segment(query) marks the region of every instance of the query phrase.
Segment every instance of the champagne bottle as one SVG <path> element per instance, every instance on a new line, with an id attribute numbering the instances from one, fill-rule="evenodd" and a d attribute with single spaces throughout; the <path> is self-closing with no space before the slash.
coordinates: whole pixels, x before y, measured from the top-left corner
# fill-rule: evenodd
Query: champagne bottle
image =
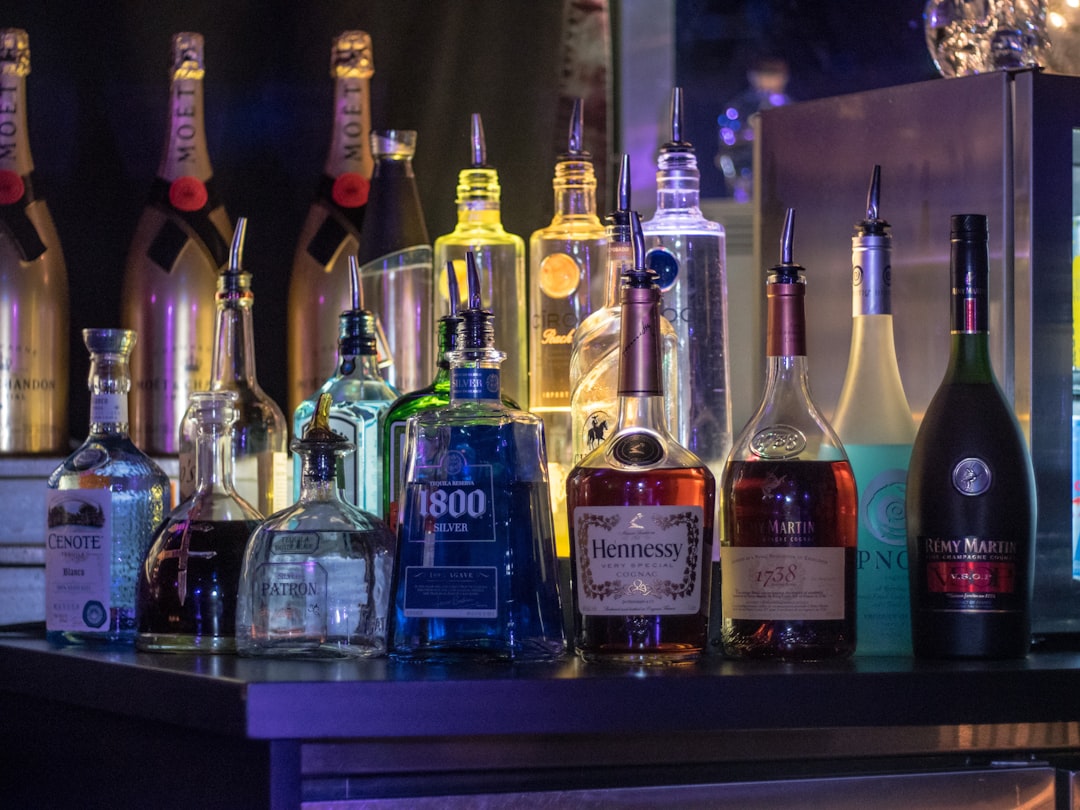
<path id="1" fill-rule="evenodd" d="M 132 355 L 132 433 L 136 444 L 151 454 L 177 455 L 180 429 L 190 393 L 209 388 L 215 324 L 214 300 L 218 270 L 226 263 L 232 227 L 218 196 L 205 136 L 203 105 L 203 35 L 186 32 L 173 35 L 169 123 L 160 164 L 147 203 L 140 215 L 125 265 L 122 299 L 122 323 L 138 333 L 139 341 Z"/>
<path id="2" fill-rule="evenodd" d="M 989 352 L 988 235 L 986 215 L 966 214 L 951 217 L 951 352 L 945 375 L 928 407 L 912 448 L 906 499 L 913 646 L 916 657 L 1011 658 L 1024 657 L 1030 648 L 1031 624 L 1030 611 L 1033 583 L 1037 507 L 1032 462 L 1019 424 L 994 375 Z"/>
<path id="3" fill-rule="evenodd" d="M 781 243 L 781 263 L 770 270 L 767 277 L 766 383 L 760 405 L 736 439 L 725 470 L 721 492 L 722 638 L 725 652 L 732 656 L 802 660 L 845 657 L 855 650 L 855 618 L 857 526 L 857 494 L 852 470 L 840 441 L 811 398 L 809 390 L 804 303 L 806 270 L 792 261 L 794 211 L 788 210 Z"/>
<path id="4" fill-rule="evenodd" d="M 290 413 L 333 373 L 337 354 L 337 315 L 348 308 L 351 299 L 347 257 L 356 252 L 367 204 L 373 161 L 370 145 L 370 79 L 374 72 L 370 36 L 362 31 L 344 31 L 334 39 L 331 49 L 330 72 L 334 80 L 334 114 L 331 137 L 322 176 L 299 237 L 292 265 L 287 305 L 288 375 L 288 407 Z"/>
<path id="5" fill-rule="evenodd" d="M 465 254 L 471 251 L 474 255 L 485 297 L 500 314 L 500 339 L 508 354 L 500 372 L 504 391 L 514 402 L 528 403 L 527 328 L 526 308 L 521 305 L 525 294 L 525 246 L 522 238 L 505 230 L 500 219 L 500 187 L 498 172 L 486 163 L 486 143 L 480 114 L 471 116 L 471 167 L 460 171 L 457 189 L 457 223 L 453 232 L 438 237 L 434 244 L 434 265 L 439 272 L 436 294 L 436 311 L 446 312 L 448 302 L 447 261 L 453 261 L 459 290 L 465 288 Z"/>
<path id="6" fill-rule="evenodd" d="M 0 28 L 0 454 L 49 453 L 66 450 L 68 439 L 68 412 L 69 368 L 67 271 L 57 231 L 42 193 L 36 186 L 28 133 L 26 77 L 30 74 L 29 36 L 23 29 Z"/>
<path id="7" fill-rule="evenodd" d="M 582 100 L 576 98 L 570 122 L 567 151 L 557 158 L 554 177 L 554 214 L 551 223 L 531 234 L 529 252 L 529 305 L 530 321 L 529 344 L 529 410 L 543 418 L 548 450 L 548 462 L 558 555 L 569 556 L 568 526 L 565 499 L 565 479 L 573 463 L 573 434 L 570 401 L 570 362 L 575 331 L 583 319 L 605 301 L 605 275 L 602 271 L 607 265 L 606 231 L 597 214 L 596 195 L 597 182 L 591 156 L 582 146 Z"/>
<path id="8" fill-rule="evenodd" d="M 662 365 L 660 295 L 653 271 L 646 267 L 644 241 L 637 212 L 630 212 L 635 257 L 621 286 L 621 336 L 618 387 L 618 419 L 610 439 L 587 455 L 571 472 L 566 483 L 570 526 L 576 649 L 584 661 L 618 661 L 640 665 L 685 663 L 699 658 L 706 649 L 715 504 L 715 478 L 701 460 L 679 444 L 667 427 Z"/>
<path id="9" fill-rule="evenodd" d="M 849 360 L 833 424 L 851 463 L 859 496 L 859 533 L 857 563 L 857 620 L 860 654 L 910 655 L 911 649 L 910 601 L 907 564 L 906 525 L 904 511 L 907 470 L 915 433 L 915 425 L 901 381 L 894 344 L 891 298 L 891 236 L 888 223 L 880 217 L 880 166 L 873 167 L 864 220 L 858 223 L 852 241 L 852 335 Z"/>

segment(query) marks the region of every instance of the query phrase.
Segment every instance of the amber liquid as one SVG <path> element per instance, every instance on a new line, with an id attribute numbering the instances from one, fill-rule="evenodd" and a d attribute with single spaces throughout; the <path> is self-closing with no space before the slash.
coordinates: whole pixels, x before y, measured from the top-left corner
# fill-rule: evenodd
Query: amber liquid
<path id="1" fill-rule="evenodd" d="M 706 508 L 702 532 L 703 544 L 699 558 L 702 568 L 700 608 L 696 613 L 676 615 L 619 615 L 609 616 L 583 615 L 576 609 L 578 598 L 576 575 L 572 584 L 575 604 L 575 648 L 583 660 L 593 662 L 613 661 L 646 665 L 690 662 L 699 658 L 706 648 L 714 514 L 712 508 Z M 707 471 L 703 468 L 674 468 L 630 471 L 606 468 L 579 468 L 569 478 L 567 484 L 568 513 L 572 516 L 579 503 L 594 506 L 636 506 L 705 505 L 710 502 L 707 496 Z M 571 572 L 576 572 L 578 551 L 572 519 L 570 525 Z"/>
<path id="2" fill-rule="evenodd" d="M 840 620 L 808 620 L 796 615 L 779 620 L 729 619 L 727 602 L 723 603 L 722 634 L 725 652 L 735 656 L 792 660 L 808 660 L 843 657 L 854 652 L 857 531 L 857 499 L 854 478 L 847 462 L 813 461 L 729 461 L 723 484 L 721 518 L 723 544 L 738 547 L 844 547 L 843 616 Z M 791 537 L 791 543 L 781 543 L 768 527 L 778 524 L 814 523 L 814 531 Z"/>

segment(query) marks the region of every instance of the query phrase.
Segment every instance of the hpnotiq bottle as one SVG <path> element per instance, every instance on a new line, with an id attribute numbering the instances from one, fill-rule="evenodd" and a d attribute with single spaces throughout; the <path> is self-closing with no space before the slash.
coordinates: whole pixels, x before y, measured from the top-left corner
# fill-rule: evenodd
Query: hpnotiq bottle
<path id="1" fill-rule="evenodd" d="M 91 356 L 89 386 L 91 391 L 90 434 L 83 444 L 54 471 L 48 480 L 46 554 L 46 636 L 55 643 L 134 643 L 136 628 L 136 586 L 139 568 L 155 532 L 169 508 L 170 488 L 168 476 L 133 444 L 128 434 L 128 393 L 131 383 L 128 360 L 136 336 L 132 331 L 115 329 L 85 329 L 82 336 Z"/>
<path id="2" fill-rule="evenodd" d="M 379 359 L 383 375 L 394 388 L 404 391 L 414 390 L 427 383 L 434 371 L 434 339 L 432 249 L 421 205 L 412 163 L 416 144 L 416 131 L 387 130 L 371 132 L 371 145 L 375 160 L 367 212 L 357 251 L 364 304 L 378 316 L 376 328 L 380 342 L 385 344 L 392 356 Z"/>
<path id="3" fill-rule="evenodd" d="M 439 271 L 436 298 L 437 311 L 447 311 L 449 293 L 447 263 L 453 262 L 459 291 L 466 286 L 465 253 L 472 252 L 475 258 L 484 296 L 500 314 L 500 341 L 507 349 L 501 375 L 503 390 L 510 399 L 519 403 L 528 402 L 527 312 L 522 305 L 525 294 L 525 248 L 523 238 L 505 231 L 500 218 L 500 185 L 497 171 L 486 164 L 486 144 L 480 114 L 472 114 L 471 121 L 472 162 L 470 168 L 460 171 L 456 198 L 458 217 L 454 232 L 436 238 L 434 245 L 434 266 Z"/>
<path id="4" fill-rule="evenodd" d="M 301 436 L 305 427 L 313 418 L 321 394 L 329 393 L 332 400 L 329 415 L 330 428 L 344 437 L 354 446 L 356 452 L 339 461 L 337 480 L 343 500 L 373 514 L 379 514 L 383 508 L 379 432 L 379 420 L 400 394 L 380 376 L 377 361 L 376 315 L 363 307 L 356 258 L 350 256 L 349 265 L 353 292 L 352 307 L 339 315 L 339 350 L 337 368 L 315 394 L 296 409 L 293 419 L 294 436 Z M 302 482 L 302 458 L 294 454 L 294 497 L 299 499 Z"/>
<path id="5" fill-rule="evenodd" d="M 315 414 L 302 439 L 293 440 L 292 449 L 302 457 L 301 494 L 298 503 L 271 516 L 255 530 L 247 544 L 238 592 L 236 640 L 238 654 L 252 656 L 312 657 L 372 657 L 386 653 L 387 614 L 396 537 L 380 519 L 341 500 L 335 478 L 338 459 L 352 451 L 354 446 L 329 428 L 330 394 L 321 394 Z"/>
<path id="6" fill-rule="evenodd" d="M 678 406 L 678 419 L 668 424 L 681 443 L 703 461 L 719 481 L 732 443 L 731 402 L 727 328 L 726 236 L 721 224 L 705 219 L 699 206 L 700 177 L 693 145 L 682 139 L 682 89 L 674 88 L 671 113 L 671 141 L 661 147 L 657 165 L 657 208 L 654 217 L 643 224 L 648 252 L 646 262 L 657 274 L 657 282 L 663 294 L 661 314 L 672 323 L 678 336 L 678 388 L 670 393 Z"/>
<path id="7" fill-rule="evenodd" d="M 191 496 L 172 511 L 158 529 L 138 575 L 138 623 L 137 648 L 143 651 L 225 653 L 235 652 L 236 599 L 245 546 L 249 537 L 264 517 L 238 495 L 233 485 L 231 427 L 236 418 L 236 392 L 230 391 L 192 393 L 192 412 L 196 421 L 196 487 Z"/>
<path id="8" fill-rule="evenodd" d="M 911 636 L 906 525 L 904 512 L 907 469 L 916 429 L 901 381 L 894 345 L 891 297 L 891 237 L 888 223 L 880 217 L 880 166 L 873 167 L 865 219 L 857 224 L 852 243 L 852 339 L 847 371 L 832 424 L 842 442 L 854 472 L 859 496 L 859 539 L 857 559 L 857 622 L 860 654 L 910 655 Z"/>
<path id="9" fill-rule="evenodd" d="M 852 470 L 839 440 L 812 400 L 809 393 L 804 303 L 806 270 L 792 261 L 793 210 L 788 210 L 781 245 L 781 263 L 769 271 L 766 284 L 767 302 L 766 383 L 761 403 L 734 443 L 721 486 L 721 564 L 722 638 L 725 652 L 731 656 L 804 660 L 845 657 L 855 650 L 856 553 L 858 529 L 856 489 Z"/>
<path id="10" fill-rule="evenodd" d="M 28 141 L 26 77 L 30 74 L 29 38 L 25 30 L 0 28 L 0 364 L 5 378 L 0 403 L 0 454 L 66 452 L 68 439 L 69 307 L 67 273 L 58 235 L 46 202 L 34 182 L 34 166 Z"/>
<path id="11" fill-rule="evenodd" d="M 529 410 L 543 418 L 548 445 L 548 468 L 551 481 L 557 549 L 561 558 L 569 555 L 564 481 L 573 463 L 573 432 L 571 420 L 569 370 L 575 332 L 584 317 L 604 303 L 607 248 L 605 228 L 597 216 L 596 193 L 597 183 L 591 156 L 582 146 L 582 99 L 576 99 L 571 119 L 567 151 L 558 157 L 554 177 L 554 215 L 551 224 L 531 234 L 529 253 L 529 369 Z"/>
<path id="12" fill-rule="evenodd" d="M 237 393 L 237 418 L 232 429 L 234 482 L 238 493 L 262 513 L 268 514 L 290 503 L 288 443 L 288 427 L 281 409 L 261 388 L 256 378 L 252 312 L 254 296 L 251 286 L 251 274 L 242 268 L 242 258 L 247 220 L 241 216 L 237 221 L 228 263 L 218 277 L 216 298 L 217 312 L 210 390 L 229 390 Z M 181 424 L 179 447 L 179 498 L 184 501 L 195 489 L 195 420 L 190 406 Z"/>
<path id="13" fill-rule="evenodd" d="M 456 350 L 451 353 L 451 405 L 412 416 L 408 422 L 405 486 L 400 524 L 390 627 L 390 653 L 402 660 L 443 661 L 456 659 L 525 661 L 551 659 L 565 652 L 542 421 L 531 413 L 506 408 L 500 400 L 499 366 L 504 353 L 494 348 L 493 313 L 482 308 L 478 275 L 471 253 L 467 255 L 469 306 L 462 312 Z"/>
<path id="14" fill-rule="evenodd" d="M 619 402 L 618 390 L 620 370 L 622 306 L 619 299 L 625 273 L 634 268 L 630 202 L 630 157 L 624 154 L 621 162 L 616 207 L 607 217 L 607 291 L 605 305 L 589 314 L 575 331 L 570 363 L 571 409 L 573 428 L 573 456 L 575 465 L 602 444 L 615 428 Z M 661 315 L 659 321 L 666 424 L 672 433 L 676 433 L 679 420 L 677 389 L 679 377 L 678 338 L 670 322 Z"/>
<path id="15" fill-rule="evenodd" d="M 331 44 L 330 73 L 334 80 L 334 113 L 330 143 L 315 199 L 311 204 L 299 238 L 293 260 L 287 304 L 288 376 L 288 408 L 291 413 L 333 373 L 337 352 L 337 315 L 349 307 L 351 296 L 347 257 L 357 251 L 374 164 L 370 146 L 370 78 L 374 73 L 371 41 L 367 32 L 352 30 L 340 33 Z"/>
<path id="16" fill-rule="evenodd" d="M 1032 461 L 1015 415 L 996 380 L 989 354 L 988 236 L 986 215 L 968 214 L 951 217 L 951 351 L 946 373 L 924 416 L 912 450 L 907 489 L 907 531 L 910 573 L 913 651 L 918 658 L 1016 658 L 1026 656 L 1031 642 L 1030 609 L 1033 585 L 1037 507 Z"/>
<path id="17" fill-rule="evenodd" d="M 139 218 L 126 261 L 122 297 L 123 325 L 136 331 L 140 339 L 132 357 L 132 433 L 137 445 L 150 454 L 177 455 L 181 424 L 190 392 L 206 389 L 210 384 L 215 318 L 214 300 L 218 270 L 226 263 L 232 228 L 217 193 L 205 137 L 203 103 L 203 36 L 194 32 L 173 35 L 169 122 L 165 146 L 148 201 Z"/>
<path id="18" fill-rule="evenodd" d="M 637 212 L 631 212 L 635 258 L 621 286 L 621 337 L 618 389 L 618 419 L 611 437 L 573 469 L 567 481 L 575 625 L 575 647 L 584 661 L 620 661 L 637 665 L 676 664 L 696 660 L 706 650 L 715 503 L 715 478 L 702 461 L 680 445 L 667 428 L 661 357 L 660 294 L 653 271 L 645 266 L 644 241 Z"/>

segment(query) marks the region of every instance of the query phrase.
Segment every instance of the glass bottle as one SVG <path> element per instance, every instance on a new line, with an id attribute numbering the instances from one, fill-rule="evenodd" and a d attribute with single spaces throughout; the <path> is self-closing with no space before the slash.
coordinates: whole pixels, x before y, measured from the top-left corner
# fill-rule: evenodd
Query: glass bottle
<path id="1" fill-rule="evenodd" d="M 434 319 L 431 313 L 433 302 L 433 256 L 412 165 L 416 143 L 416 131 L 386 130 L 371 132 L 371 145 L 375 160 L 365 226 L 361 232 L 357 253 L 364 301 L 369 309 L 376 314 L 379 337 L 392 355 L 381 360 L 382 374 L 395 389 L 406 391 L 414 390 L 424 385 L 434 372 Z"/>
<path id="2" fill-rule="evenodd" d="M 671 112 L 671 140 L 660 148 L 657 175 L 657 208 L 654 216 L 644 223 L 648 265 L 659 274 L 657 281 L 663 294 L 661 313 L 671 322 L 678 336 L 678 385 L 669 395 L 678 403 L 678 418 L 668 422 L 681 444 L 702 460 L 719 482 L 732 442 L 731 401 L 727 325 L 726 234 L 721 224 L 705 219 L 700 208 L 700 177 L 693 145 L 683 139 L 683 89 L 674 88 Z"/>
<path id="3" fill-rule="evenodd" d="M 129 356 L 137 335 L 132 331 L 117 329 L 85 329 L 82 336 L 90 354 L 90 430 L 87 439 L 51 474 L 48 480 L 46 554 L 46 637 L 54 643 L 100 643 L 133 644 L 136 631 L 136 586 L 139 567 L 169 506 L 170 483 L 167 475 L 133 444 L 128 433 L 128 394 L 131 384 Z"/>
<path id="4" fill-rule="evenodd" d="M 591 155 L 582 148 L 582 99 L 575 99 L 570 125 L 567 151 L 558 157 L 554 177 L 554 217 L 549 225 L 531 234 L 529 252 L 529 304 L 530 320 L 529 343 L 529 410 L 544 419 L 558 555 L 569 556 L 565 494 L 565 478 L 573 463 L 573 435 L 570 404 L 569 368 L 574 334 L 582 320 L 605 301 L 605 275 L 601 270 L 607 266 L 606 232 L 597 215 L 596 196 L 597 183 Z"/>
<path id="5" fill-rule="evenodd" d="M 27 77 L 31 70 L 28 32 L 17 28 L 0 28 L 0 229 L 0 377 L 4 391 L 0 404 L 0 454 L 11 454 L 67 452 L 68 446 L 69 343 L 69 297 L 66 265 L 55 225 L 40 188 L 36 188 L 27 122 Z"/>
<path id="6" fill-rule="evenodd" d="M 231 428 L 235 421 L 237 394 L 233 391 L 195 392 L 191 396 L 193 415 L 196 421 L 196 487 L 191 496 L 174 509 L 158 529 L 138 575 L 138 632 L 135 645 L 142 651 L 227 653 L 235 651 L 236 598 L 246 541 L 264 517 L 237 494 L 233 482 Z"/>
<path id="7" fill-rule="evenodd" d="M 380 376 L 377 361 L 375 316 L 363 306 L 356 258 L 350 256 L 349 266 L 353 292 L 352 307 L 339 316 L 339 352 L 337 368 L 312 397 L 301 403 L 293 416 L 293 436 L 300 436 L 315 413 L 320 395 L 327 392 L 332 398 L 329 418 L 330 428 L 347 439 L 357 449 L 348 458 L 339 459 L 338 484 L 344 501 L 373 514 L 379 514 L 383 508 L 379 432 L 379 421 L 400 394 Z M 300 455 L 294 455 L 294 500 L 300 497 L 302 471 Z"/>
<path id="8" fill-rule="evenodd" d="M 608 258 L 606 304 L 585 317 L 575 332 L 570 364 L 571 410 L 573 426 L 573 458 L 575 465 L 601 444 L 615 428 L 618 408 L 618 393 L 621 346 L 621 315 L 620 291 L 625 273 L 634 267 L 631 227 L 630 192 L 631 187 L 629 155 L 624 154 L 621 161 L 616 208 L 607 218 L 607 252 Z M 661 362 L 665 396 L 665 423 L 676 433 L 680 414 L 677 388 L 679 377 L 678 338 L 672 324 L 662 314 L 658 320 L 661 337 Z"/>
<path id="9" fill-rule="evenodd" d="M 915 435 L 915 425 L 901 381 L 894 343 L 891 298 L 891 261 L 892 241 L 888 223 L 880 217 L 880 166 L 873 167 L 865 219 L 857 224 L 852 241 L 852 337 L 848 366 L 832 424 L 845 449 L 854 473 L 859 497 L 859 533 L 857 563 L 857 622 L 860 654 L 910 655 L 911 651 L 910 605 L 904 506 L 908 464 Z"/>
<path id="10" fill-rule="evenodd" d="M 662 364 L 660 313 L 661 294 L 652 271 L 645 264 L 644 238 L 637 212 L 630 212 L 634 258 L 619 292 L 622 310 L 618 393 L 618 419 L 609 440 L 588 454 L 570 473 L 567 483 L 576 648 L 583 661 L 617 661 L 639 665 L 676 664 L 697 660 L 706 649 L 715 504 L 715 479 L 703 462 L 679 444 L 667 427 Z"/>
<path id="11" fill-rule="evenodd" d="M 1033 591 L 1037 502 L 1032 464 L 1023 432 L 994 375 L 989 353 L 988 232 L 986 215 L 967 214 L 951 216 L 951 349 L 947 370 L 925 413 L 914 442 L 907 481 L 906 504 L 913 647 L 916 658 L 1022 658 L 1028 653 L 1031 641 L 1031 600 Z"/>
<path id="12" fill-rule="evenodd" d="M 521 305 L 525 295 L 525 246 L 522 238 L 505 230 L 500 217 L 500 184 L 497 170 L 486 164 L 486 145 L 481 116 L 474 113 L 471 117 L 472 166 L 459 172 L 457 191 L 457 223 L 453 232 L 438 237 L 434 244 L 434 266 L 437 270 L 436 303 L 437 311 L 446 312 L 448 303 L 447 262 L 453 261 L 460 291 L 465 287 L 465 254 L 471 251 L 475 257 L 485 298 L 500 315 L 500 341 L 507 349 L 507 357 L 501 370 L 503 390 L 515 402 L 528 403 L 527 310 Z"/>
<path id="13" fill-rule="evenodd" d="M 218 194 L 206 142 L 203 105 L 204 47 L 202 34 L 186 32 L 173 35 L 170 95 L 170 114 L 164 149 L 148 200 L 139 217 L 125 264 L 121 301 L 122 323 L 139 334 L 139 343 L 132 356 L 132 434 L 137 445 L 152 455 L 177 455 L 181 425 L 189 393 L 209 388 L 215 328 L 214 299 L 218 272 L 227 260 L 232 227 Z"/>
<path id="14" fill-rule="evenodd" d="M 451 405 L 415 415 L 408 422 L 405 481 L 390 625 L 390 653 L 399 659 L 427 661 L 462 659 L 526 661 L 552 659 L 565 651 L 542 421 L 530 412 L 508 409 L 500 400 L 499 368 L 503 353 L 494 347 L 493 314 L 482 308 L 479 280 L 472 254 L 466 254 L 470 304 L 461 314 L 456 350 L 451 353 Z"/>
<path id="15" fill-rule="evenodd" d="M 781 263 L 768 272 L 766 284 L 767 306 L 766 375 L 764 394 L 756 411 L 735 440 L 721 486 L 721 634 L 725 652 L 731 656 L 804 660 L 845 657 L 855 650 L 856 555 L 858 530 L 857 497 L 852 470 L 840 441 L 811 398 L 809 388 L 804 303 L 806 270 L 792 261 L 794 211 L 788 210 L 781 243 Z"/>
<path id="16" fill-rule="evenodd" d="M 334 81 L 334 113 L 329 147 L 320 181 L 300 234 L 292 263 L 287 306 L 288 380 L 288 407 L 290 414 L 333 373 L 337 350 L 337 315 L 349 307 L 351 296 L 347 257 L 357 250 L 368 199 L 373 160 L 370 145 L 370 80 L 374 73 L 371 40 L 365 31 L 347 30 L 335 37 L 331 46 L 330 73 Z"/>
<path id="17" fill-rule="evenodd" d="M 291 447 L 302 459 L 301 494 L 298 503 L 269 517 L 252 534 L 245 551 L 237 604 L 237 652 L 247 656 L 316 657 L 373 657 L 386 653 L 387 614 L 396 537 L 379 518 L 340 500 L 336 479 L 337 460 L 355 448 L 328 426 L 332 395 L 324 393 L 302 439 L 293 440 Z"/>
<path id="18" fill-rule="evenodd" d="M 266 515 L 292 501 L 289 485 L 288 427 L 281 409 L 261 388 L 256 378 L 252 309 L 254 304 L 250 272 L 244 270 L 242 260 L 247 220 L 241 216 L 237 221 L 227 265 L 218 276 L 216 297 L 217 312 L 210 389 L 236 391 L 237 418 L 232 428 L 234 484 L 239 495 Z M 195 420 L 190 405 L 181 424 L 179 447 L 179 498 L 184 501 L 195 489 Z"/>

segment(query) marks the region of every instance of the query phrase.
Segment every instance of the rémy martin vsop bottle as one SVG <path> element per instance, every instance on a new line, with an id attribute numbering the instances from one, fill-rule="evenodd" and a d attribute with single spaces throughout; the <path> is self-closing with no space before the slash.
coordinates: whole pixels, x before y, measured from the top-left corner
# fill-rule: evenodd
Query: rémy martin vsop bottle
<path id="1" fill-rule="evenodd" d="M 55 225 L 41 192 L 36 187 L 28 134 L 26 77 L 30 74 L 29 36 L 23 29 L 0 28 L 0 454 L 45 453 L 65 451 L 68 439 L 68 292 L 67 271 Z"/>
<path id="2" fill-rule="evenodd" d="M 216 315 L 215 296 L 218 271 L 226 262 L 233 228 L 216 191 L 205 135 L 203 105 L 203 35 L 186 32 L 173 35 L 169 121 L 164 150 L 148 201 L 139 218 L 125 265 L 122 300 L 122 324 L 136 331 L 139 339 L 132 353 L 131 433 L 137 445 L 150 455 L 177 455 L 179 431 L 190 393 L 209 388 Z"/>
<path id="3" fill-rule="evenodd" d="M 373 160 L 370 144 L 370 79 L 374 73 L 371 39 L 366 32 L 351 29 L 336 36 L 331 47 L 330 72 L 334 80 L 334 113 L 330 142 L 322 176 L 299 237 L 292 265 L 287 308 L 288 374 L 288 413 L 292 412 L 329 378 L 335 367 L 338 345 L 337 315 L 350 308 L 351 295 L 347 256 L 356 253 L 367 204 Z"/>

